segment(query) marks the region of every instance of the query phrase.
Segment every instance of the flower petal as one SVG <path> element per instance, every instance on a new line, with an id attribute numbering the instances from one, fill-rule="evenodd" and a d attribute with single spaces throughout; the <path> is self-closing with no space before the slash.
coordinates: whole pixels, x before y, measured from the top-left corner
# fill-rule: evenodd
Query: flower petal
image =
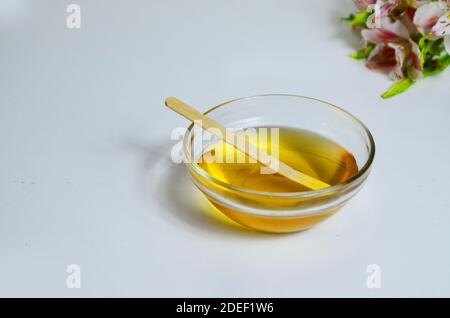
<path id="1" fill-rule="evenodd" d="M 428 4 L 433 1 L 429 0 L 411 0 L 412 6 L 416 8 L 417 8 L 424 5 Z"/>
<path id="2" fill-rule="evenodd" d="M 406 57 L 405 47 L 401 45 L 393 43 L 389 43 L 388 46 L 394 49 L 395 55 L 396 64 L 394 68 L 390 71 L 389 76 L 392 79 L 396 81 L 403 79 L 404 77 L 403 70 L 402 72 L 404 62 Z"/>
<path id="3" fill-rule="evenodd" d="M 437 22 L 433 27 L 431 31 L 433 35 L 437 36 L 441 36 L 450 35 L 450 11 L 445 14 L 441 16 Z"/>
<path id="4" fill-rule="evenodd" d="M 400 46 L 396 48 L 390 45 L 384 43 L 382 44 L 378 44 L 369 56 L 367 64 L 368 68 L 373 70 L 377 70 L 387 74 L 392 78 L 396 80 L 402 79 L 404 76 L 402 70 L 403 63 L 404 59 L 404 52 Z"/>
<path id="5" fill-rule="evenodd" d="M 411 40 L 410 39 L 411 48 L 411 52 L 412 66 L 417 70 L 422 72 L 423 70 L 423 66 L 420 61 L 421 51 L 419 45 L 415 42 Z"/>
<path id="6" fill-rule="evenodd" d="M 386 17 L 381 20 L 381 28 L 377 29 L 367 29 L 362 31 L 362 35 L 365 40 L 370 43 L 379 44 L 385 42 L 395 42 L 403 40 L 409 40 L 410 36 L 407 28 L 398 20 L 392 23 L 389 18 Z"/>
<path id="7" fill-rule="evenodd" d="M 353 0 L 356 5 L 361 9 L 367 9 L 368 6 L 372 4 L 375 4 L 377 0 Z"/>
<path id="8" fill-rule="evenodd" d="M 423 5 L 418 8 L 414 17 L 414 23 L 418 29 L 422 34 L 428 34 L 439 19 L 439 18 L 444 15 L 447 11 L 440 2 L 433 2 L 428 4 Z"/>
<path id="9" fill-rule="evenodd" d="M 394 67 L 396 63 L 395 56 L 395 50 L 391 47 L 390 47 L 385 44 L 378 44 L 374 49 L 369 56 L 368 61 L 368 67 L 372 69 L 390 68 Z"/>
<path id="10" fill-rule="evenodd" d="M 410 40 L 410 47 L 411 51 L 410 52 L 409 60 L 410 66 L 408 63 L 407 69 L 408 77 L 414 80 L 415 80 L 422 77 L 423 73 L 423 66 L 421 62 L 421 52 L 420 48 L 418 44 L 412 40 Z"/>
<path id="11" fill-rule="evenodd" d="M 379 6 L 381 14 L 382 17 L 386 16 L 394 10 L 401 2 L 401 0 L 379 0 L 375 3 Z"/>
<path id="12" fill-rule="evenodd" d="M 398 16 L 398 18 L 405 26 L 408 30 L 410 34 L 414 34 L 418 32 L 419 32 L 415 24 L 414 23 L 414 18 L 416 11 L 417 10 L 411 7 L 407 7 L 404 12 Z"/>

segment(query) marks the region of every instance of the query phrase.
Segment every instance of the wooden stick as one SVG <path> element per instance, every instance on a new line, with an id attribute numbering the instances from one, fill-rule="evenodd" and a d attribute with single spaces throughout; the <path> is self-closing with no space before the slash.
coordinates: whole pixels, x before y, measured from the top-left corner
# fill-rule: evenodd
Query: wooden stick
<path id="1" fill-rule="evenodd" d="M 330 185 L 320 180 L 299 171 L 293 168 L 269 154 L 261 149 L 258 149 L 258 152 L 254 152 L 249 151 L 250 147 L 255 145 L 249 143 L 246 139 L 244 144 L 237 143 L 236 134 L 228 130 L 223 126 L 175 97 L 170 97 L 165 100 L 165 105 L 169 108 L 198 125 L 205 130 L 215 135 L 230 145 L 267 167 L 281 175 L 310 189 L 317 190 L 331 186 Z M 260 155 L 255 155 L 257 153 Z"/>

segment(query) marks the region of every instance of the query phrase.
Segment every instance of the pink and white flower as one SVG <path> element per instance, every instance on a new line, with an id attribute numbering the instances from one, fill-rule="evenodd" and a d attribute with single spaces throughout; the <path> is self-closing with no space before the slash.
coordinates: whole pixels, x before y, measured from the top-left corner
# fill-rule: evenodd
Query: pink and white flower
<path id="1" fill-rule="evenodd" d="M 346 19 L 352 27 L 361 31 L 362 36 L 366 43 L 365 47 L 351 56 L 359 60 L 365 59 L 369 68 L 387 73 L 395 82 L 387 92 L 383 94 L 383 98 L 390 98 L 406 91 L 421 77 L 425 74 L 427 77 L 436 75 L 450 67 L 450 0 L 353 0 L 360 10 L 359 14 L 352 14 Z"/>
<path id="2" fill-rule="evenodd" d="M 374 4 L 378 1 L 376 0 L 353 0 L 356 5 L 359 9 L 364 10 L 368 8 L 369 6 Z"/>
<path id="3" fill-rule="evenodd" d="M 399 21 L 392 22 L 388 17 L 383 17 L 381 25 L 383 27 L 376 29 L 367 29 L 362 31 L 363 38 L 368 42 L 376 45 L 375 49 L 373 50 L 368 58 L 368 67 L 388 73 L 390 77 L 396 80 L 404 79 L 407 75 L 411 78 L 417 78 L 421 76 L 423 68 L 420 62 L 420 47 L 411 39 L 407 28 Z"/>
<path id="4" fill-rule="evenodd" d="M 375 5 L 379 10 L 382 17 L 386 16 L 394 10 L 401 2 L 401 0 L 354 0 L 355 4 L 362 10 L 368 9 L 370 7 Z"/>
<path id="5" fill-rule="evenodd" d="M 444 42 L 445 48 L 449 55 L 450 53 L 450 9 L 448 12 L 439 18 L 439 19 L 431 31 L 432 35 L 440 37 L 443 36 L 445 37 Z"/>
<path id="6" fill-rule="evenodd" d="M 446 2 L 441 0 L 441 1 L 427 3 L 419 7 L 416 12 L 414 18 L 414 23 L 420 32 L 424 35 L 431 35 L 437 37 L 445 37 L 444 41 L 447 52 L 450 54 L 450 0 Z"/>
<path id="7" fill-rule="evenodd" d="M 357 6 L 362 10 L 367 10 L 373 14 L 367 19 L 366 26 L 371 29 L 380 28 L 381 26 L 381 20 L 386 17 L 392 12 L 400 5 L 402 0 L 354 0 Z"/>

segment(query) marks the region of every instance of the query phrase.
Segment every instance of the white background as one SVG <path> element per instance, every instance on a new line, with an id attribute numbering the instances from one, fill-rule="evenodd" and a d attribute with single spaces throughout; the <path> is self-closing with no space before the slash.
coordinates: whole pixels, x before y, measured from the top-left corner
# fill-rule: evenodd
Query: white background
<path id="1" fill-rule="evenodd" d="M 368 71 L 362 63 L 347 58 L 360 41 L 339 19 L 353 10 L 351 1 L 267 0 L 73 1 L 82 7 L 82 26 L 78 31 L 66 27 L 68 1 L 1 0 L 0 5 L 0 296 L 265 296 L 301 297 L 306 296 L 450 296 L 450 168 L 450 108 L 449 73 L 425 80 L 404 95 L 385 101 L 378 96 L 392 84 L 385 76 Z M 163 107 L 164 98 L 173 94 L 204 110 L 225 100 L 260 93 L 290 93 L 317 97 L 340 105 L 364 121 L 373 133 L 377 146 L 376 161 L 366 187 L 335 217 L 306 232 L 281 236 L 255 233 L 225 224 L 210 215 L 199 192 L 191 185 L 183 166 L 170 163 L 170 132 L 189 123 Z M 81 289 L 66 288 L 67 266 L 73 263 L 81 265 Z M 378 264 L 382 269 L 380 290 L 366 287 L 367 265 Z"/>

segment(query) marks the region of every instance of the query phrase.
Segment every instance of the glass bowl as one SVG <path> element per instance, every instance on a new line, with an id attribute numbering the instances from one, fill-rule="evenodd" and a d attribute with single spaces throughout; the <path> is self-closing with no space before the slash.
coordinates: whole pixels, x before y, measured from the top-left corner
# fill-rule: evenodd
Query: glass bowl
<path id="1" fill-rule="evenodd" d="M 323 221 L 334 214 L 361 189 L 370 172 L 375 152 L 375 143 L 370 132 L 362 122 L 346 111 L 329 103 L 317 99 L 294 95 L 270 94 L 241 98 L 223 103 L 204 113 L 226 127 L 238 130 L 255 127 L 285 127 L 302 129 L 318 134 L 338 144 L 354 155 L 358 168 L 358 173 L 346 181 L 330 187 L 311 191 L 279 193 L 256 191 L 238 187 L 224 182 L 210 175 L 198 165 L 198 161 L 205 149 L 217 140 L 192 124 L 189 128 L 184 140 L 183 149 L 188 171 L 193 182 L 212 204 L 216 208 L 228 217 L 242 225 L 256 230 L 275 233 L 288 233 L 307 229 Z M 199 139 L 202 146 L 198 148 Z"/>

